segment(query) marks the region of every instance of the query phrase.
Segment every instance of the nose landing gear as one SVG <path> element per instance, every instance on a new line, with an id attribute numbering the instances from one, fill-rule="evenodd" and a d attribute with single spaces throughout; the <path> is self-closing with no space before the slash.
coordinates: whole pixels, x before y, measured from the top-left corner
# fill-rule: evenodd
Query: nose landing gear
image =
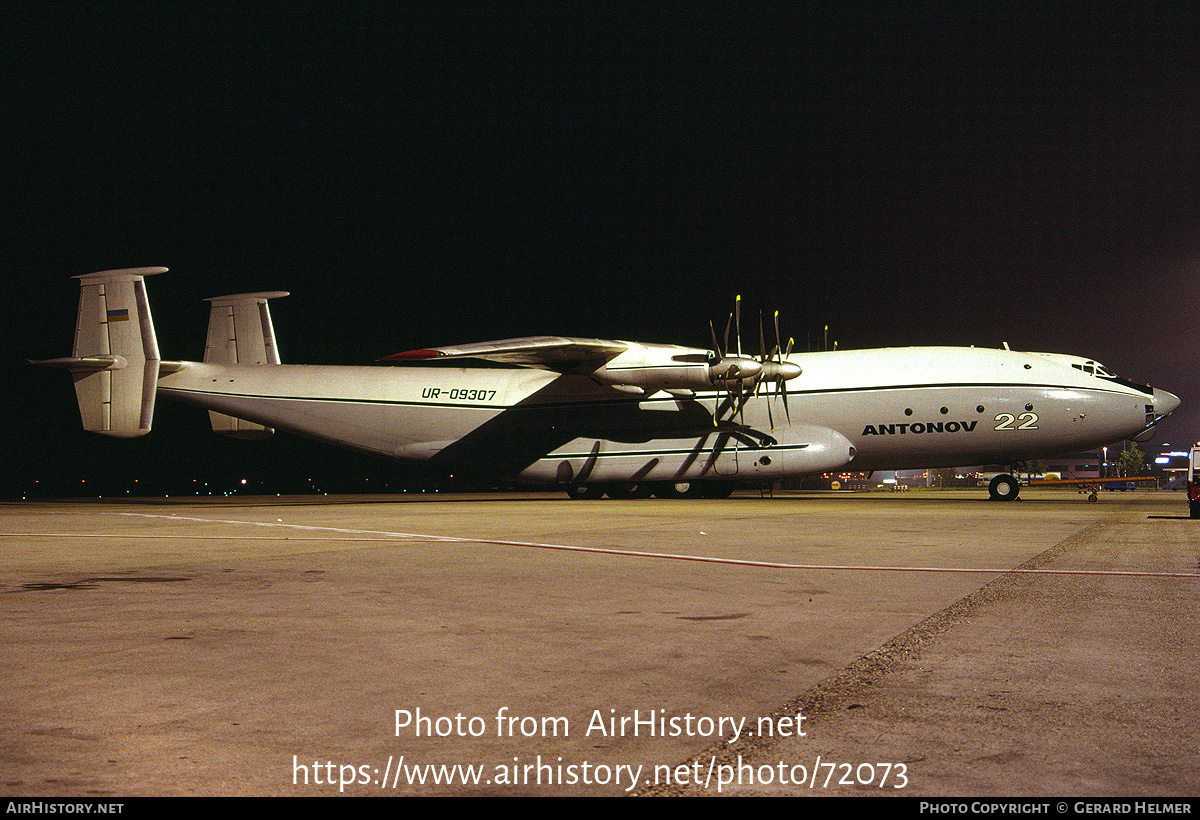
<path id="1" fill-rule="evenodd" d="M 1020 483 L 1013 474 L 1001 474 L 994 477 L 989 484 L 989 495 L 991 500 L 998 501 L 1012 501 L 1018 498 L 1020 490 Z"/>

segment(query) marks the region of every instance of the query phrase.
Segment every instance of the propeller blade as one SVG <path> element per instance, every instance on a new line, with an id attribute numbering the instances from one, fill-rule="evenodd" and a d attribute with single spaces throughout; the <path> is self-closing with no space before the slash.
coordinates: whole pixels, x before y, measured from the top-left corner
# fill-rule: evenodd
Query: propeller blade
<path id="1" fill-rule="evenodd" d="M 763 319 L 761 310 L 759 310 L 759 334 L 760 338 L 759 357 L 757 360 L 760 364 L 766 364 L 768 360 L 765 345 L 765 340 Z M 755 379 L 752 385 L 751 392 L 754 397 L 759 396 L 759 390 L 763 382 L 762 375 Z"/>
<path id="2" fill-rule="evenodd" d="M 778 364 L 782 364 L 782 360 L 781 340 L 779 326 L 779 311 L 775 310 L 773 315 L 776 338 L 775 346 L 768 356 L 765 352 L 765 342 L 761 342 L 764 353 L 763 362 L 765 363 L 773 359 Z M 773 413 L 772 409 L 773 399 L 779 397 L 782 379 L 776 379 L 776 386 L 774 396 L 767 403 L 769 421 L 772 431 L 774 431 Z M 762 337 L 761 318 L 760 313 L 760 342 Z"/>
<path id="3" fill-rule="evenodd" d="M 740 334 L 741 297 L 739 293 L 735 300 L 736 331 L 737 333 L 737 354 L 740 358 L 743 354 L 742 353 Z"/>
<path id="4" fill-rule="evenodd" d="M 781 392 L 784 404 L 786 416 L 790 424 L 790 412 L 788 406 L 786 380 L 780 380 L 779 384 L 779 388 Z M 795 339 L 789 338 L 789 341 L 786 352 L 781 359 L 781 361 L 787 357 L 790 353 Z"/>
<path id="5" fill-rule="evenodd" d="M 782 354 L 782 349 L 781 336 L 779 326 L 779 313 L 777 309 L 774 314 L 774 320 L 776 336 L 775 350 Z M 780 364 L 783 360 L 782 355 L 780 355 L 779 362 Z M 790 351 L 790 345 L 789 347 L 789 353 Z"/>

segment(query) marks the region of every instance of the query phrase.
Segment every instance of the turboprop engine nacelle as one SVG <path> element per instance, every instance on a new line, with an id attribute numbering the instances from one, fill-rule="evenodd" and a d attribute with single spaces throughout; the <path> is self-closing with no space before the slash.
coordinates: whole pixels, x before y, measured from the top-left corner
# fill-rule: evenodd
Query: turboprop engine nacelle
<path id="1" fill-rule="evenodd" d="M 676 393 L 717 389 L 726 390 L 743 389 L 763 381 L 783 381 L 800 375 L 801 367 L 789 362 L 761 362 L 753 358 L 741 356 L 718 356 L 714 353 L 669 347 L 631 346 L 628 351 L 590 374 L 596 380 L 624 391 L 648 394 L 661 390 Z"/>
<path id="2" fill-rule="evenodd" d="M 721 358 L 708 365 L 708 377 L 711 385 L 725 389 L 735 389 L 748 382 L 752 384 L 761 376 L 764 370 L 764 365 L 753 359 L 733 356 Z"/>
<path id="3" fill-rule="evenodd" d="M 788 361 L 778 362 L 768 361 L 762 363 L 761 380 L 769 382 L 780 382 L 790 380 L 802 374 L 802 368 L 798 365 Z"/>

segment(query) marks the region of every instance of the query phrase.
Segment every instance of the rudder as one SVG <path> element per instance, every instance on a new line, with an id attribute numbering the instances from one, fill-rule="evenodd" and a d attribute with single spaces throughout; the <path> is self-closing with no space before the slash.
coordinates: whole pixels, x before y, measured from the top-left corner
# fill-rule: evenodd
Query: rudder
<path id="1" fill-rule="evenodd" d="M 208 363 L 225 364 L 277 365 L 281 362 L 268 306 L 269 299 L 287 296 L 287 292 L 276 291 L 227 295 L 208 299 L 211 306 L 204 361 Z M 270 436 L 273 432 L 272 428 L 214 411 L 209 411 L 210 421 L 215 432 L 239 438 L 255 439 Z"/>

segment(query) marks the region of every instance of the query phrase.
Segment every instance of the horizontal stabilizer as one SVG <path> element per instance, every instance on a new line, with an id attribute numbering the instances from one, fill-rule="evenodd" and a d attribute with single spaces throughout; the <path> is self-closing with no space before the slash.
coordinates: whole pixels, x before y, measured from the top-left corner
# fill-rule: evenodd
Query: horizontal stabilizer
<path id="1" fill-rule="evenodd" d="M 73 372 L 91 372 L 105 370 L 119 370 L 124 369 L 128 366 L 128 362 L 123 356 L 108 356 L 66 357 L 45 360 L 31 361 L 31 364 L 67 369 Z"/>

